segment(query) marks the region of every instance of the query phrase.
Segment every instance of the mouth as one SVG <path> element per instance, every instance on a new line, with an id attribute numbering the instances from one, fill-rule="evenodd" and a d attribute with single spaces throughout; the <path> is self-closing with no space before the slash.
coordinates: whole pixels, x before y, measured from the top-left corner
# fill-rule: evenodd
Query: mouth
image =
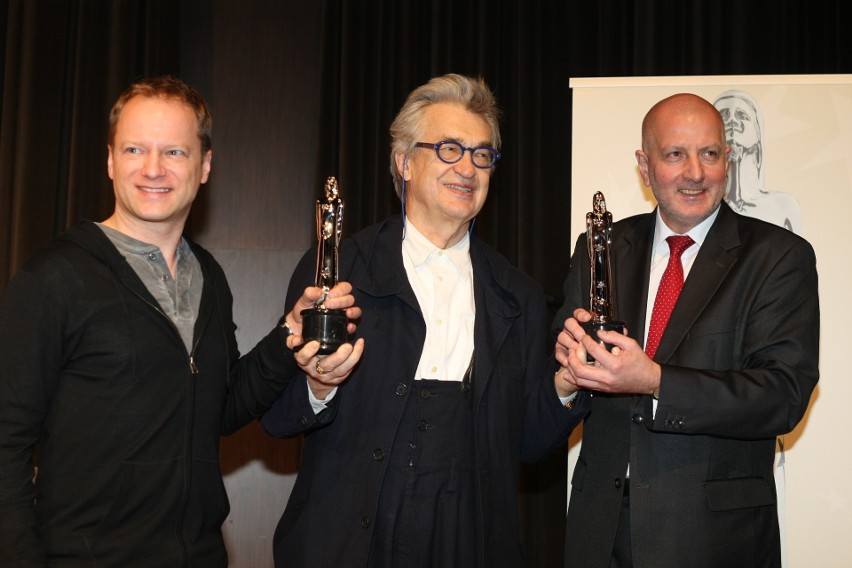
<path id="1" fill-rule="evenodd" d="M 679 188 L 678 192 L 688 197 L 692 197 L 697 196 L 702 194 L 707 190 L 703 189 Z"/>
<path id="2" fill-rule="evenodd" d="M 154 193 L 158 194 L 167 193 L 172 190 L 167 187 L 165 188 L 155 187 L 137 186 L 138 189 L 144 192 L 149 193 Z"/>
<path id="3" fill-rule="evenodd" d="M 469 186 L 454 184 L 448 184 L 450 183 L 444 185 L 449 189 L 463 193 L 468 193 L 468 194 L 473 192 L 473 188 Z"/>

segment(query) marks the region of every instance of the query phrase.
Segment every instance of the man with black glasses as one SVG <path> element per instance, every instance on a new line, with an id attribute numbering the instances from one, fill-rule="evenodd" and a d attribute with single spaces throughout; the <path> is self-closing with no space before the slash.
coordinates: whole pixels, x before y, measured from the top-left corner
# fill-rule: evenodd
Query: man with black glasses
<path id="1" fill-rule="evenodd" d="M 276 566 L 518 567 L 523 563 L 517 521 L 516 489 L 518 461 L 540 459 L 564 441 L 588 404 L 585 396 L 561 401 L 554 386 L 556 368 L 548 359 L 546 308 L 541 288 L 471 233 L 473 221 L 485 202 L 500 143 L 497 105 L 485 82 L 457 75 L 437 77 L 411 93 L 392 125 L 391 171 L 404 211 L 343 241 L 340 252 L 340 277 L 350 282 L 363 317 L 357 333 L 369 346 L 350 380 L 325 392 L 288 389 L 261 422 L 276 437 L 306 433 L 302 468 L 274 538 Z M 316 254 L 310 250 L 296 270 L 288 293 L 292 299 L 312 280 Z M 321 421 L 298 419 L 324 410 Z"/>

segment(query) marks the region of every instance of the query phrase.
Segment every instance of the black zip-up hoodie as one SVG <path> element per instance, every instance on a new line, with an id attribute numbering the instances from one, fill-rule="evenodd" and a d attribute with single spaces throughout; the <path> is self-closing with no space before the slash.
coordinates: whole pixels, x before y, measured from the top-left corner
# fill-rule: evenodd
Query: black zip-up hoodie
<path id="1" fill-rule="evenodd" d="M 203 271 L 204 286 L 190 354 L 175 327 L 128 264 L 94 222 L 83 221 L 39 252 L 15 275 L 0 303 L 0 566 L 226 567 L 227 558 L 220 527 L 230 510 L 219 467 L 219 435 L 231 433 L 266 411 L 298 370 L 281 329 L 276 327 L 249 353 L 239 358 L 232 315 L 232 296 L 221 267 L 205 249 L 190 243 Z M 32 451 L 37 447 L 37 483 L 32 483 Z"/>

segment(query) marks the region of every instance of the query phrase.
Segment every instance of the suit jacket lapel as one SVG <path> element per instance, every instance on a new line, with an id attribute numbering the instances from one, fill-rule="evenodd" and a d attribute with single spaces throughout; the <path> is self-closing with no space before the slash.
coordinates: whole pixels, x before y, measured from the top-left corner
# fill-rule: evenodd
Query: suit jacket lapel
<path id="1" fill-rule="evenodd" d="M 650 268 L 650 258 L 653 240 L 655 217 L 653 213 L 634 218 L 636 222 L 627 221 L 625 230 L 621 238 L 614 236 L 613 249 L 613 266 L 616 294 L 616 318 L 625 321 L 628 335 L 634 338 L 641 344 L 643 343 L 648 284 Z"/>
<path id="2" fill-rule="evenodd" d="M 663 363 L 671 356 L 687 335 L 697 319 L 708 304 L 738 259 L 735 251 L 739 244 L 736 216 L 723 201 L 716 220 L 710 230 L 695 260 L 664 332 L 655 359 Z"/>

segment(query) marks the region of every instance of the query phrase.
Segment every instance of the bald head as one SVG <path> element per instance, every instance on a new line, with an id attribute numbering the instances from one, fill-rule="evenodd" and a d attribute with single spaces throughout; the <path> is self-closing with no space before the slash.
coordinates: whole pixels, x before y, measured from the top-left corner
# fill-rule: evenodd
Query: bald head
<path id="1" fill-rule="evenodd" d="M 680 121 L 711 120 L 717 122 L 721 140 L 724 144 L 726 137 L 723 120 L 718 110 L 708 101 L 696 95 L 688 93 L 681 93 L 673 95 L 658 102 L 649 110 L 642 122 L 642 148 L 647 154 L 655 143 L 661 122 Z"/>
<path id="2" fill-rule="evenodd" d="M 685 234 L 717 210 L 726 190 L 729 149 L 727 145 L 723 121 L 719 112 L 710 102 L 691 94 L 678 94 L 662 100 L 651 108 L 642 123 L 642 149 L 636 151 L 637 163 L 645 185 L 651 188 L 658 203 L 659 213 L 664 223 L 675 233 Z"/>

